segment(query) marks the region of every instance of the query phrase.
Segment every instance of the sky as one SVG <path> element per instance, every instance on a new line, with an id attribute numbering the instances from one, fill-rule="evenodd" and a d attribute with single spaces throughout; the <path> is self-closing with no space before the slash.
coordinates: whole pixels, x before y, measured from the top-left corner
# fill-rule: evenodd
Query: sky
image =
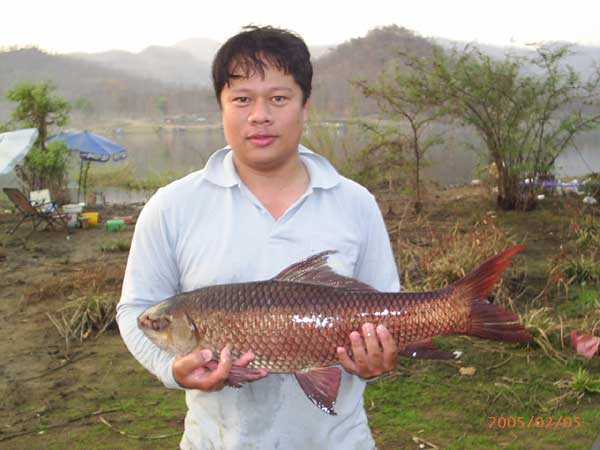
<path id="1" fill-rule="evenodd" d="M 248 24 L 273 25 L 293 30 L 300 34 L 309 45 L 334 45 L 364 35 L 375 27 L 394 24 L 410 29 L 425 37 L 436 37 L 487 44 L 524 46 L 529 43 L 558 40 L 600 46 L 600 0 L 495 0 L 369 0 L 365 1 L 339 0 L 266 1 L 236 0 L 217 1 L 185 0 L 154 1 L 122 0 L 91 1 L 87 0 L 4 0 L 1 9 L 3 19 L 0 28 L 0 47 L 35 45 L 48 51 L 63 53 L 82 51 L 91 52 L 119 49 L 137 52 L 150 45 L 172 45 L 182 40 L 194 37 L 206 37 L 222 42 Z"/>

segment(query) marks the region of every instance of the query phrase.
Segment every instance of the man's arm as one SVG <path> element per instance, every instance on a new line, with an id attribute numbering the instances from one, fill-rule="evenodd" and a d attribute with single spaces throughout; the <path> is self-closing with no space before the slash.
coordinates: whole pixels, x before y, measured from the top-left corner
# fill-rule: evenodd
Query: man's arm
<path id="1" fill-rule="evenodd" d="M 137 325 L 137 318 L 148 308 L 178 293 L 180 276 L 176 256 L 176 242 L 177 218 L 172 209 L 161 205 L 161 192 L 159 191 L 148 203 L 138 218 L 129 256 L 123 284 L 121 299 L 117 307 L 117 320 L 122 337 L 131 353 L 145 368 L 156 376 L 166 387 L 181 389 L 187 388 L 211 391 L 221 389 L 228 377 L 232 366 L 246 367 L 255 356 L 250 352 L 241 355 L 239 359 L 233 359 L 228 348 L 222 350 L 217 367 L 213 371 L 206 367 L 207 363 L 213 359 L 212 351 L 205 349 L 198 349 L 189 355 L 174 357 L 155 346 L 142 332 Z M 267 375 L 266 370 L 247 375 L 248 380 L 257 379 Z"/>
<path id="2" fill-rule="evenodd" d="M 365 221 L 364 240 L 356 270 L 356 278 L 368 284 L 381 291 L 390 292 L 397 292 L 400 288 L 398 272 L 384 220 L 373 196 L 362 213 Z M 362 325 L 362 334 L 356 331 L 350 333 L 350 339 L 353 358 L 351 358 L 344 347 L 338 347 L 337 352 L 341 364 L 348 371 L 366 379 L 376 377 L 395 369 L 397 360 L 397 345 L 389 331 L 382 325 L 375 327 L 370 322 Z"/>
<path id="3" fill-rule="evenodd" d="M 137 317 L 151 306 L 178 293 L 179 287 L 179 274 L 174 253 L 174 237 L 169 234 L 167 223 L 171 211 L 163 209 L 161 199 L 163 194 L 160 189 L 146 205 L 139 216 L 132 241 L 124 278 L 120 302 L 117 306 L 117 320 L 122 338 L 133 355 L 146 369 L 152 373 L 168 388 L 181 388 L 174 379 L 171 368 L 174 357 L 155 346 L 142 332 L 137 325 Z"/>

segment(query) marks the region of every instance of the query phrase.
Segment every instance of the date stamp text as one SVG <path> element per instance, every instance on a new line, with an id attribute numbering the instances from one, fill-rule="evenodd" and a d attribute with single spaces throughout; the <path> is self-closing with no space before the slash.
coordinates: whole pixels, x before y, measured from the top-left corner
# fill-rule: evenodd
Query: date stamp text
<path id="1" fill-rule="evenodd" d="M 488 429 L 544 429 L 573 428 L 580 428 L 582 424 L 579 416 L 560 416 L 556 417 L 548 416 L 514 416 L 488 416 L 488 421 L 487 425 Z"/>

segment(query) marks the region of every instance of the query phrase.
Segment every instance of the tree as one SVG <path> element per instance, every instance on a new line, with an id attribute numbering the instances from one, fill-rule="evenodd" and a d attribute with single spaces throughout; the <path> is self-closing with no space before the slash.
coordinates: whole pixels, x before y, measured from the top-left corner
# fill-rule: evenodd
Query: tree
<path id="1" fill-rule="evenodd" d="M 374 98 L 386 121 L 375 125 L 365 122 L 364 126 L 374 138 L 368 150 L 370 153 L 382 151 L 389 174 L 394 167 L 407 168 L 412 172 L 413 180 L 412 186 L 415 194 L 414 208 L 418 214 L 422 208 L 422 188 L 421 171 L 427 150 L 440 141 L 440 136 L 432 131 L 431 125 L 445 113 L 444 107 L 425 89 L 427 82 L 422 73 L 416 73 L 403 66 L 397 65 L 390 71 L 383 71 L 374 85 L 362 80 L 354 84 L 361 89 L 364 96 L 368 98 Z M 400 153 L 408 150 L 412 157 L 412 164 Z M 394 179 L 389 178 L 390 187 Z"/>
<path id="2" fill-rule="evenodd" d="M 395 167 L 387 158 L 385 162 L 385 170 L 380 169 L 384 164 L 379 156 L 368 148 L 372 145 L 365 137 L 365 126 L 358 113 L 358 103 L 354 103 L 350 116 L 343 122 L 331 121 L 326 119 L 322 113 L 312 106 L 310 110 L 309 119 L 302 137 L 302 144 L 319 154 L 325 156 L 336 168 L 341 174 L 371 188 L 379 188 L 385 180 L 387 183 Z"/>
<path id="3" fill-rule="evenodd" d="M 26 82 L 22 82 L 17 84 L 7 92 L 6 97 L 10 100 L 18 103 L 17 107 L 11 115 L 13 121 L 19 122 L 23 125 L 29 127 L 37 128 L 39 133 L 38 139 L 36 143 L 42 150 L 45 150 L 45 143 L 48 133 L 48 128 L 53 125 L 58 126 L 64 126 L 68 121 L 68 115 L 70 111 L 70 106 L 65 100 L 60 97 L 51 94 L 56 89 L 50 82 L 40 82 L 34 83 Z"/>
<path id="4" fill-rule="evenodd" d="M 359 182 L 373 188 L 381 186 L 385 183 L 389 192 L 395 191 L 398 186 L 398 182 L 407 171 L 410 165 L 406 158 L 408 145 L 406 137 L 400 132 L 397 125 L 387 125 L 383 122 L 374 123 L 363 119 L 360 123 L 360 128 L 368 141 L 352 162 L 357 166 L 354 177 Z"/>
<path id="5" fill-rule="evenodd" d="M 46 139 L 49 127 L 54 126 L 63 126 L 67 124 L 70 106 L 65 100 L 51 94 L 55 89 L 53 85 L 47 82 L 30 83 L 21 81 L 6 93 L 8 99 L 19 103 L 11 115 L 14 124 L 38 129 L 39 134 L 38 139 L 25 158 L 25 163 L 21 166 L 17 166 L 16 173 L 31 191 L 42 187 L 52 190 L 54 196 L 58 194 L 64 184 L 69 150 L 63 143 L 52 143 L 46 146 Z"/>
<path id="6" fill-rule="evenodd" d="M 156 107 L 163 117 L 167 115 L 168 109 L 168 102 L 167 98 L 163 95 L 162 95 L 155 98 L 155 105 Z"/>
<path id="7" fill-rule="evenodd" d="M 600 72 L 585 82 L 571 68 L 562 63 L 569 51 L 567 47 L 540 47 L 532 58 L 508 55 L 502 60 L 495 60 L 471 46 L 461 51 L 455 50 L 448 54 L 439 49 L 434 50 L 432 64 L 412 58 L 410 65 L 428 84 L 421 86 L 423 92 L 445 106 L 448 114 L 473 127 L 484 141 L 490 159 L 497 167 L 498 204 L 501 208 L 526 210 L 534 208 L 542 179 L 552 173 L 556 159 L 570 145 L 577 134 L 597 127 L 600 123 L 599 97 L 600 99 Z M 533 182 L 524 184 L 526 178 Z"/>

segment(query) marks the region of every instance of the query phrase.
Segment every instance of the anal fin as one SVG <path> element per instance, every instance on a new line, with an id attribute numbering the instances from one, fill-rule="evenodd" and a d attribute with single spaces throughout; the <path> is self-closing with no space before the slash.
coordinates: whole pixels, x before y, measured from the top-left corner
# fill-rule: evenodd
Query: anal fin
<path id="1" fill-rule="evenodd" d="M 439 360 L 450 359 L 456 359 L 460 356 L 459 352 L 444 352 L 437 349 L 430 338 L 419 341 L 416 341 L 409 344 L 402 350 L 398 354 L 416 359 L 435 359 Z"/>
<path id="2" fill-rule="evenodd" d="M 341 375 L 341 370 L 337 367 L 322 367 L 308 370 L 295 372 L 295 375 L 301 387 L 308 398 L 321 410 L 331 415 L 336 415 L 334 407 L 340 385 Z"/>

